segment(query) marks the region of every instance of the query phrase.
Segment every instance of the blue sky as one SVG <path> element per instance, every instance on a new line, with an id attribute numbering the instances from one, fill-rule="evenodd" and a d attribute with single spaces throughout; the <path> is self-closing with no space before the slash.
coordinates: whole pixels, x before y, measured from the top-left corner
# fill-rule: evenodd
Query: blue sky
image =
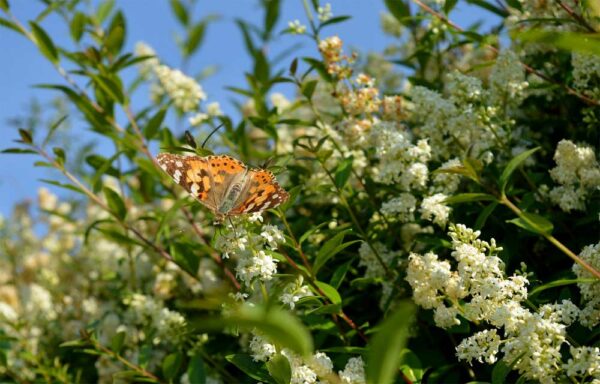
<path id="1" fill-rule="evenodd" d="M 195 18 L 209 14 L 220 14 L 220 19 L 209 26 L 204 44 L 187 67 L 194 73 L 210 65 L 218 65 L 217 73 L 201 82 L 209 101 L 219 101 L 226 112 L 233 111 L 229 101 L 233 95 L 224 87 L 245 85 L 244 72 L 250 69 L 250 60 L 244 50 L 241 34 L 233 22 L 238 17 L 258 23 L 262 20 L 262 13 L 255 0 L 204 1 L 200 0 L 195 8 Z M 3 58 L 0 62 L 0 149 L 9 147 L 18 134 L 6 124 L 7 120 L 19 115 L 25 115 L 30 101 L 35 97 L 43 104 L 54 96 L 53 92 L 32 88 L 34 84 L 63 82 L 54 69 L 39 53 L 36 47 L 23 37 L 2 27 L 0 31 L 0 48 Z M 126 49 L 131 50 L 137 41 L 143 41 L 154 47 L 161 59 L 175 68 L 180 64 L 178 51 L 174 37 L 180 29 L 172 14 L 167 0 L 156 0 L 148 1 L 130 0 L 116 2 L 126 15 L 128 26 Z M 338 34 L 347 46 L 356 48 L 362 52 L 381 51 L 391 40 L 383 35 L 379 26 L 380 13 L 385 9 L 383 1 L 365 0 L 330 0 L 334 16 L 351 15 L 353 19 L 327 29 L 324 34 Z M 33 162 L 39 160 L 35 156 L 11 155 L 0 154 L 0 215 L 9 216 L 14 203 L 28 199 L 35 200 L 38 187 L 45 185 L 37 179 L 49 177 L 48 169 L 33 167 Z M 287 26 L 287 21 L 295 19 L 306 22 L 302 0 L 283 0 L 281 23 L 275 28 L 280 31 Z M 13 0 L 10 8 L 23 23 L 36 16 L 42 8 L 40 2 Z M 49 17 L 41 23 L 58 44 L 69 41 L 68 32 L 59 17 Z M 461 6 L 451 18 L 460 25 L 466 26 L 484 16 L 476 8 Z M 315 47 L 305 38 L 285 36 L 282 44 L 287 47 L 297 41 L 305 44 L 296 52 L 298 56 L 316 55 Z M 133 102 L 133 109 L 147 107 L 148 96 L 146 90 L 140 90 Z M 94 137 L 82 127 L 72 127 L 81 139 L 88 140 Z M 277 50 L 277 43 L 272 49 Z"/>

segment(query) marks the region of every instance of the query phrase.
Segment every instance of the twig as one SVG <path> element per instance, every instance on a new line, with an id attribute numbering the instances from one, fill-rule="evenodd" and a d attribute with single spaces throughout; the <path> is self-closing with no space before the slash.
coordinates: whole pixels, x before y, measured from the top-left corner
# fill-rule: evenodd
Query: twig
<path id="1" fill-rule="evenodd" d="M 527 72 L 533 74 L 546 81 L 559 86 L 564 89 L 567 93 L 576 97 L 588 104 L 593 105 L 600 106 L 600 101 L 595 100 L 558 81 L 551 78 L 539 71 L 522 62 L 519 62 Z M 411 0 L 428 13 L 429 13 L 456 30 L 460 32 L 464 32 L 464 29 L 451 21 L 446 17 L 425 4 L 420 0 Z M 497 54 L 500 52 L 497 48 L 490 44 L 482 44 L 487 48 Z"/>

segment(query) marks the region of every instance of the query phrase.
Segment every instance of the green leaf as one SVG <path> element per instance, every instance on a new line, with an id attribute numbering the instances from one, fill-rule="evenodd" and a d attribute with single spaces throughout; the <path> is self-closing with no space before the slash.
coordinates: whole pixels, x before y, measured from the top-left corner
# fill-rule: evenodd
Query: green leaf
<path id="1" fill-rule="evenodd" d="M 591 284 L 597 282 L 597 279 L 560 279 L 536 287 L 528 293 L 528 298 L 535 296 L 548 289 L 569 285 L 576 284 L 587 283 Z"/>
<path id="2" fill-rule="evenodd" d="M 99 23 L 101 23 L 105 21 L 108 16 L 109 16 L 113 9 L 115 4 L 115 0 L 106 0 L 99 4 L 97 11 L 96 12 L 96 17 Z"/>
<path id="3" fill-rule="evenodd" d="M 510 364 L 506 364 L 503 360 L 499 360 L 494 366 L 491 377 L 492 381 L 492 384 L 503 384 L 507 382 L 507 377 L 510 372 L 514 367 L 515 365 L 526 353 L 524 352 L 516 357 Z"/>
<path id="4" fill-rule="evenodd" d="M 271 383 L 273 381 L 266 370 L 262 365 L 254 361 L 249 355 L 241 354 L 237 354 L 233 355 L 228 355 L 224 358 L 228 361 L 234 365 L 250 377 L 254 379 L 259 381 Z"/>
<path id="5" fill-rule="evenodd" d="M 68 115 L 63 115 L 65 116 L 60 117 L 57 121 L 52 124 L 46 136 L 43 141 L 42 146 L 43 147 L 49 142 L 57 128 L 68 118 Z"/>
<path id="6" fill-rule="evenodd" d="M 85 194 L 81 189 L 73 185 L 69 184 L 61 183 L 57 181 L 45 179 L 39 179 L 39 181 L 52 185 L 62 188 L 77 192 L 83 194 Z"/>
<path id="7" fill-rule="evenodd" d="M 179 352 L 175 352 L 170 354 L 165 357 L 162 363 L 162 372 L 166 379 L 171 380 L 175 378 L 181 366 L 183 359 L 183 355 Z"/>
<path id="8" fill-rule="evenodd" d="M 302 87 L 302 93 L 307 99 L 311 100 L 315 90 L 318 83 L 318 80 L 312 80 L 304 83 Z"/>
<path id="9" fill-rule="evenodd" d="M 334 256 L 348 247 L 352 245 L 361 241 L 362 240 L 355 240 L 344 243 L 342 243 L 344 236 L 348 231 L 344 231 L 337 234 L 332 238 L 325 243 L 318 251 L 317 256 L 313 265 L 313 273 L 316 275 L 323 265 Z"/>
<path id="10" fill-rule="evenodd" d="M 125 41 L 126 33 L 126 20 L 122 12 L 118 10 L 115 14 L 109 26 L 105 39 L 105 46 L 112 54 L 116 54 L 122 50 Z"/>
<path id="11" fill-rule="evenodd" d="M 415 353 L 410 350 L 405 348 L 401 353 L 400 360 L 400 369 L 406 377 L 410 380 L 414 382 L 420 382 L 422 379 L 424 371 L 422 367 L 422 364 L 419 358 Z"/>
<path id="12" fill-rule="evenodd" d="M 187 26 L 189 22 L 189 17 L 188 12 L 187 10 L 179 0 L 171 0 L 170 3 L 171 9 L 173 13 L 179 21 L 179 22 L 185 26 Z"/>
<path id="13" fill-rule="evenodd" d="M 322 291 L 332 304 L 337 305 L 341 305 L 342 301 L 342 299 L 340 295 L 336 289 L 330 285 L 323 282 L 317 281 L 315 283 L 320 290 Z"/>
<path id="14" fill-rule="evenodd" d="M 19 148 L 9 148 L 2 150 L 1 153 L 10 154 L 37 154 L 37 152 L 35 150 Z"/>
<path id="15" fill-rule="evenodd" d="M 531 232 L 544 235 L 548 235 L 552 233 L 553 229 L 553 224 L 547 219 L 540 215 L 533 213 L 526 212 L 522 211 L 520 217 L 507 221 Z"/>
<path id="16" fill-rule="evenodd" d="M 458 0 L 446 0 L 443 7 L 444 11 L 444 12 L 446 15 L 450 13 L 453 8 L 454 10 L 455 5 L 457 4 Z"/>
<path id="17" fill-rule="evenodd" d="M 298 59 L 296 56 L 296 59 L 295 57 L 290 65 L 289 70 L 290 75 L 295 76 L 295 75 L 297 71 L 298 63 Z"/>
<path id="18" fill-rule="evenodd" d="M 0 0 L 0 9 L 1 9 L 6 12 L 8 12 L 10 7 L 9 6 L 8 0 Z"/>
<path id="19" fill-rule="evenodd" d="M 480 230 L 485 224 L 488 218 L 498 205 L 499 204 L 496 200 L 483 209 L 477 218 L 473 229 L 478 230 Z"/>
<path id="20" fill-rule="evenodd" d="M 162 107 L 148 122 L 144 130 L 144 134 L 145 138 L 149 140 L 153 138 L 158 132 L 164 120 L 167 111 L 167 107 Z"/>
<path id="21" fill-rule="evenodd" d="M 4 18 L 0 18 L 0 25 L 19 33 L 19 34 L 23 34 L 23 32 L 16 24 L 9 20 Z"/>
<path id="22" fill-rule="evenodd" d="M 114 177 L 120 177 L 120 173 L 118 169 L 112 167 L 112 163 L 122 154 L 122 151 L 119 151 L 110 158 L 106 159 L 99 155 L 91 155 L 86 158 L 86 162 L 91 166 L 97 170 L 90 181 L 90 183 L 94 192 L 98 192 L 101 188 L 102 184 L 102 176 L 106 175 L 110 175 Z"/>
<path id="23" fill-rule="evenodd" d="M 121 220 L 122 220 L 126 217 L 127 211 L 125 204 L 120 195 L 112 189 L 107 187 L 103 188 L 104 195 L 107 201 L 110 210 Z"/>
<path id="24" fill-rule="evenodd" d="M 202 21 L 194 26 L 190 31 L 188 38 L 185 45 L 184 54 L 187 57 L 192 55 L 197 49 L 201 44 L 204 38 L 206 29 L 206 22 Z"/>
<path id="25" fill-rule="evenodd" d="M 28 130 L 20 128 L 18 131 L 22 141 L 27 144 L 32 144 L 33 140 L 31 132 Z"/>
<path id="26" fill-rule="evenodd" d="M 99 88 L 101 88 L 112 100 L 117 102 L 120 104 L 124 104 L 126 99 L 122 89 L 122 85 L 118 79 L 119 78 L 100 75 L 93 75 L 92 78 Z"/>
<path id="27" fill-rule="evenodd" d="M 350 177 L 352 172 L 352 167 L 353 157 L 351 156 L 345 159 L 340 163 L 338 165 L 334 173 L 334 178 L 336 187 L 340 190 L 344 186 Z"/>
<path id="28" fill-rule="evenodd" d="M 53 149 L 53 153 L 55 154 L 57 162 L 62 165 L 64 164 L 66 160 L 66 156 L 64 151 L 63 149 L 58 147 L 54 147 Z"/>
<path id="29" fill-rule="evenodd" d="M 126 333 L 123 331 L 119 331 L 121 332 L 118 332 L 112 337 L 111 342 L 111 348 L 115 353 L 119 354 L 124 344 L 126 336 Z"/>
<path id="30" fill-rule="evenodd" d="M 170 245 L 170 252 L 173 258 L 176 263 L 194 277 L 198 273 L 198 269 L 200 261 L 199 257 L 192 251 L 198 246 L 193 246 L 192 244 L 188 244 L 175 242 Z"/>
<path id="31" fill-rule="evenodd" d="M 336 24 L 348 20 L 352 18 L 352 16 L 345 15 L 341 16 L 333 17 L 326 21 L 321 24 L 319 28 L 321 29 L 322 28 L 328 25 Z"/>
<path id="32" fill-rule="evenodd" d="M 32 21 L 30 21 L 31 31 L 34 38 L 36 44 L 44 56 L 46 56 L 51 62 L 55 64 L 59 62 L 58 52 L 53 42 L 46 32 L 39 25 Z"/>
<path id="33" fill-rule="evenodd" d="M 306 240 L 313 234 L 317 232 L 320 229 L 329 223 L 331 221 L 327 221 L 314 226 L 310 226 L 310 228 L 300 237 L 298 241 L 300 245 Z"/>
<path id="34" fill-rule="evenodd" d="M 264 25 L 264 32 L 265 30 L 264 37 L 266 41 L 269 37 L 273 29 L 276 24 L 280 14 L 280 0 L 266 0 L 266 9 Z"/>
<path id="35" fill-rule="evenodd" d="M 506 186 L 511 176 L 518 166 L 522 163 L 534 153 L 540 149 L 540 146 L 535 148 L 531 149 L 521 153 L 513 158 L 509 162 L 503 171 L 499 179 L 500 192 L 503 194 L 505 193 Z"/>
<path id="36" fill-rule="evenodd" d="M 281 354 L 277 354 L 277 355 L 271 358 L 266 364 L 269 373 L 274 380 L 278 384 L 289 384 L 291 380 L 292 371 L 291 370 L 290 364 L 287 358 Z"/>
<path id="37" fill-rule="evenodd" d="M 188 367 L 187 372 L 188 378 L 190 383 L 197 384 L 206 384 L 206 372 L 204 362 L 200 354 L 194 354 L 191 358 Z"/>
<path id="38" fill-rule="evenodd" d="M 447 197 L 444 201 L 447 204 L 454 204 L 471 202 L 480 201 L 492 201 L 496 200 L 495 196 L 484 193 L 463 193 Z"/>
<path id="39" fill-rule="evenodd" d="M 475 5 L 481 8 L 496 14 L 497 15 L 504 18 L 505 17 L 509 16 L 508 12 L 505 10 L 491 3 L 484 0 L 466 0 L 467 3 Z"/>
<path id="40" fill-rule="evenodd" d="M 262 334 L 269 338 L 272 342 L 276 342 L 282 346 L 286 347 L 303 356 L 308 356 L 312 353 L 313 345 L 311 334 L 299 320 L 291 314 L 275 307 L 271 308 L 267 308 L 256 306 L 242 305 L 236 309 L 232 310 L 224 320 L 220 322 L 219 326 L 231 325 L 235 325 L 248 330 L 253 330 L 254 328 Z"/>
<path id="41" fill-rule="evenodd" d="M 402 351 L 408 339 L 410 328 L 414 320 L 416 313 L 416 307 L 411 301 L 402 301 L 396 308 L 394 313 L 383 321 L 378 327 L 378 331 L 369 343 L 369 351 L 367 355 L 366 373 L 367 379 L 367 383 L 374 384 L 385 384 L 392 383 L 398 370 Z"/>
<path id="42" fill-rule="evenodd" d="M 386 6 L 390 12 L 396 19 L 400 23 L 403 25 L 407 25 L 408 21 L 411 15 L 409 5 L 405 1 L 401 0 L 384 0 Z"/>
<path id="43" fill-rule="evenodd" d="M 79 42 L 81 39 L 85 30 L 85 26 L 87 22 L 87 17 L 84 13 L 80 12 L 76 12 L 72 19 L 70 23 L 70 32 L 71 36 L 75 42 Z"/>

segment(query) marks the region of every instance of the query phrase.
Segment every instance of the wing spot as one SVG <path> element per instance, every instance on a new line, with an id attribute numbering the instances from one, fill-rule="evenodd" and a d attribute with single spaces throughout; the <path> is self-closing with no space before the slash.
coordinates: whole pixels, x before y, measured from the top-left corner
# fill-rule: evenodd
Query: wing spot
<path id="1" fill-rule="evenodd" d="M 183 167 L 183 163 L 180 161 L 176 161 L 176 166 L 179 167 Z"/>

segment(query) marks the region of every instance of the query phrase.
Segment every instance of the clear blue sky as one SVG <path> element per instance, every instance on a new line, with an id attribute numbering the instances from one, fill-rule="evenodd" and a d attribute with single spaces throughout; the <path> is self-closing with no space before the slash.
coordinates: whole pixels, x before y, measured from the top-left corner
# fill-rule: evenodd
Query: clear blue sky
<path id="1" fill-rule="evenodd" d="M 210 25 L 203 45 L 188 67 L 194 72 L 210 65 L 217 65 L 219 69 L 217 73 L 201 83 L 210 101 L 219 101 L 226 112 L 233 111 L 228 101 L 233 95 L 223 87 L 245 85 L 244 72 L 250 69 L 250 61 L 244 49 L 241 34 L 232 20 L 240 17 L 260 24 L 263 15 L 255 0 L 199 1 L 195 11 L 195 17 L 210 14 L 221 15 L 220 20 Z M 25 115 L 30 101 L 36 97 L 42 104 L 56 95 L 49 91 L 32 88 L 33 84 L 63 82 L 54 69 L 39 53 L 36 47 L 23 37 L 4 28 L 0 28 L 0 51 L 3 57 L 0 64 L 0 149 L 9 147 L 18 134 L 5 123 L 17 115 Z M 161 59 L 173 66 L 178 66 L 178 51 L 173 38 L 179 27 L 171 13 L 168 0 L 128 0 L 116 2 L 126 15 L 128 26 L 126 49 L 132 49 L 136 42 L 144 41 L 154 47 Z M 381 51 L 391 41 L 382 34 L 379 25 L 379 15 L 385 8 L 382 1 L 370 0 L 330 0 L 334 16 L 351 15 L 353 19 L 327 29 L 325 35 L 338 34 L 348 46 L 356 48 L 362 52 Z M 32 155 L 0 155 L 0 214 L 7 218 L 15 203 L 27 199 L 35 200 L 38 188 L 45 184 L 37 180 L 50 177 L 47 169 L 33 167 L 33 162 L 39 159 Z M 286 29 L 288 21 L 295 19 L 305 22 L 302 0 L 283 0 L 281 21 L 276 30 Z M 26 21 L 39 13 L 42 8 L 40 2 L 31 0 L 11 0 L 11 8 L 20 20 Z M 57 17 L 48 17 L 41 24 L 58 43 L 69 41 L 68 32 Z M 466 26 L 483 17 L 482 13 L 471 7 L 461 6 L 452 17 L 459 25 Z M 285 46 L 290 46 L 290 39 L 306 43 L 297 52 L 298 56 L 316 55 L 315 47 L 305 38 L 296 38 L 284 36 Z M 133 103 L 133 109 L 146 107 L 148 95 L 142 89 Z M 73 132 L 78 132 L 86 141 L 93 137 L 81 127 L 74 127 Z M 59 176 L 51 175 L 56 179 L 63 179 Z M 56 187 L 48 187 L 58 193 Z"/>

